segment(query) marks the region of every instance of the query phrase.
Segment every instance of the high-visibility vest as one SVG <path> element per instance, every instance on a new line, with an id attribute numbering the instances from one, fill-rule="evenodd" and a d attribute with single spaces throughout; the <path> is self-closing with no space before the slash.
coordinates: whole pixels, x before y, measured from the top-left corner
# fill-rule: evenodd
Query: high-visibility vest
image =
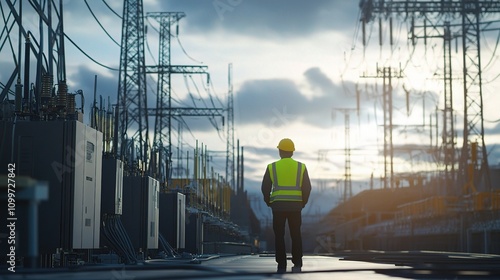
<path id="1" fill-rule="evenodd" d="M 272 189 L 270 197 L 270 203 L 277 201 L 295 201 L 302 202 L 302 181 L 305 169 L 305 164 L 294 160 L 291 158 L 284 158 L 268 165 L 268 169 L 272 183 Z"/>

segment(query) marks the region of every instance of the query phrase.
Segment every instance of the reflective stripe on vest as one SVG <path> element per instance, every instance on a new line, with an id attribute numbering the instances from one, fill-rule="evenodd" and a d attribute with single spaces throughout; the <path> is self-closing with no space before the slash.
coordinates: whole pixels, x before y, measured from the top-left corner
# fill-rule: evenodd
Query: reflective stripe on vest
<path id="1" fill-rule="evenodd" d="M 285 178 L 287 171 L 280 167 L 279 174 L 278 173 L 277 166 L 276 162 L 270 164 L 270 170 L 273 186 L 270 198 L 270 202 L 272 203 L 275 201 L 302 201 L 302 191 L 301 186 L 303 174 L 306 166 L 299 162 L 294 161 L 292 162 L 297 163 L 296 175 L 294 185 L 289 178 Z M 284 183 L 283 181 L 289 181 Z M 288 170 L 288 172 L 293 173 Z"/>

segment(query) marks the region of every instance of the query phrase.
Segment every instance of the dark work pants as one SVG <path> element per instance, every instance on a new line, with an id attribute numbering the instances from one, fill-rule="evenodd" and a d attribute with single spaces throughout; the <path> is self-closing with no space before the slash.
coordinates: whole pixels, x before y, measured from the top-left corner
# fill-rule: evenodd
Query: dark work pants
<path id="1" fill-rule="evenodd" d="M 302 259 L 303 253 L 302 248 L 301 225 L 301 211 L 287 211 L 283 212 L 279 211 L 273 211 L 273 228 L 275 236 L 275 259 L 278 264 L 278 268 L 286 268 L 286 264 L 287 262 L 286 258 L 285 237 L 285 226 L 287 219 L 292 242 L 292 262 L 295 266 L 302 267 Z"/>

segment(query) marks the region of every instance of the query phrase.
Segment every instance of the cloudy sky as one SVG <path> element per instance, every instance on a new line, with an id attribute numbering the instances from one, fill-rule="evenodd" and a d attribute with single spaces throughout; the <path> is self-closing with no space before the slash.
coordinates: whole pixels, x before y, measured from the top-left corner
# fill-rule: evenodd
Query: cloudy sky
<path id="1" fill-rule="evenodd" d="M 187 15 L 179 23 L 179 33 L 172 37 L 172 65 L 208 65 L 211 83 L 208 87 L 203 76 L 178 75 L 172 78 L 174 106 L 225 106 L 228 87 L 228 64 L 233 64 L 235 135 L 245 151 L 245 188 L 257 194 L 266 164 L 278 158 L 276 146 L 281 138 L 288 137 L 294 140 L 296 147 L 295 158 L 307 164 L 310 175 L 318 186 L 341 191 L 345 162 L 344 152 L 347 115 L 349 117 L 352 176 L 354 192 L 367 187 L 371 173 L 378 180 L 383 174 L 383 158 L 379 156 L 383 148 L 382 79 L 376 79 L 378 66 L 401 70 L 402 77 L 393 79 L 394 97 L 394 144 L 413 149 L 395 155 L 395 172 L 414 172 L 437 169 L 435 161 L 422 150 L 440 143 L 440 133 L 435 127 L 437 114 L 443 109 L 442 58 L 442 40 L 434 39 L 424 44 L 421 39 L 414 48 L 407 39 L 410 24 L 401 17 L 396 17 L 393 30 L 394 45 L 389 44 L 389 28 L 387 20 L 382 26 L 383 44 L 379 45 L 379 26 L 370 23 L 366 29 L 367 46 L 363 47 L 358 1 L 324 0 L 307 1 L 299 0 L 212 0 L 144 0 L 144 12 L 183 12 Z M 86 112 L 92 100 L 94 76 L 98 75 L 97 92 L 112 103 L 116 102 L 118 79 L 119 60 L 121 29 L 122 0 L 87 0 L 88 8 L 85 1 L 64 1 L 65 32 L 86 54 L 108 68 L 96 64 L 70 43 L 66 42 L 67 73 L 70 90 L 82 89 L 86 94 Z M 483 45 L 485 116 L 486 141 L 492 165 L 500 162 L 499 114 L 494 104 L 500 104 L 497 92 L 499 67 L 496 46 L 498 31 L 487 32 Z M 225 151 L 225 128 L 220 119 L 215 119 L 216 126 L 204 118 L 186 117 L 182 133 L 182 150 L 191 152 L 197 140 L 213 151 Z M 460 42 L 453 56 L 456 96 L 454 100 L 458 138 L 462 130 L 461 59 Z M 146 54 L 147 64 L 152 65 L 158 58 L 158 26 L 154 19 L 148 19 Z M 225 174 L 223 154 L 214 152 L 212 164 L 218 173 Z M 25 16 L 24 24 L 36 34 L 38 18 Z M 0 64 L 8 65 L 9 58 L 3 48 Z M 156 89 L 154 77 L 150 76 L 148 89 Z M 155 94 L 151 90 L 148 97 L 151 103 Z M 381 187 L 376 179 L 374 187 Z M 104 28 L 99 25 L 92 12 Z"/>

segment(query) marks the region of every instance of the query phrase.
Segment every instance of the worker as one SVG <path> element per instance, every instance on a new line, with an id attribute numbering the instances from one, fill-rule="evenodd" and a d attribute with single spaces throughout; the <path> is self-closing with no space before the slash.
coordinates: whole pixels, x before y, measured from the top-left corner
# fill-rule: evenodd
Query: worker
<path id="1" fill-rule="evenodd" d="M 275 237 L 275 259 L 278 265 L 277 272 L 282 273 L 286 272 L 287 262 L 285 243 L 285 225 L 287 220 L 292 242 L 292 272 L 301 272 L 303 252 L 302 247 L 301 225 L 302 221 L 301 212 L 307 203 L 311 190 L 311 184 L 305 164 L 294 160 L 292 157 L 295 147 L 293 141 L 288 138 L 284 138 L 279 143 L 277 147 L 281 159 L 272 163 L 267 166 L 262 182 L 261 189 L 266 204 L 272 209 L 273 219 L 273 229 Z"/>

